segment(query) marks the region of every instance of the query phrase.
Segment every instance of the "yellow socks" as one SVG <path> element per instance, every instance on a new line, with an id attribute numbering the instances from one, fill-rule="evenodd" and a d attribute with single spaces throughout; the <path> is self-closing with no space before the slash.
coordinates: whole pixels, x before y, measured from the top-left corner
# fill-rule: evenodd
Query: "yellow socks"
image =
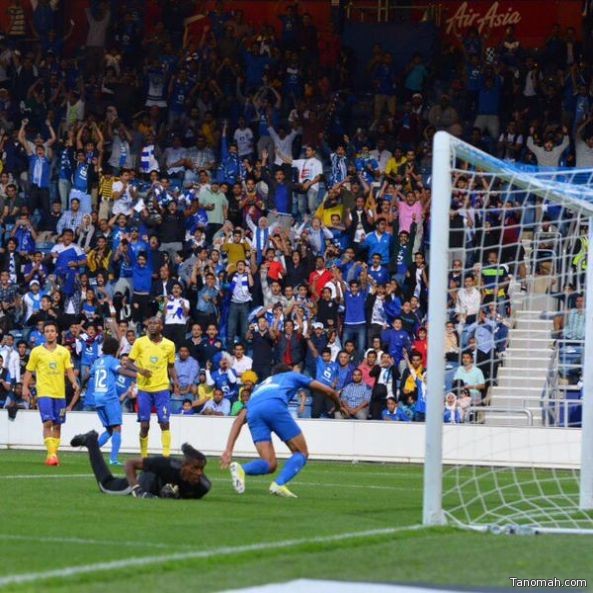
<path id="1" fill-rule="evenodd" d="M 47 456 L 48 458 L 53 456 L 56 454 L 56 450 L 55 445 L 54 443 L 55 439 L 51 437 L 47 437 L 45 438 L 44 439 L 44 444 L 47 450 Z"/>
<path id="2" fill-rule="evenodd" d="M 45 437 L 44 440 L 44 444 L 47 450 L 47 459 L 57 458 L 57 454 L 60 444 L 60 438 Z M 57 466 L 57 461 L 56 464 Z"/>
<path id="3" fill-rule="evenodd" d="M 161 431 L 161 440 L 163 451 L 163 456 L 170 456 L 171 446 L 171 433 L 169 429 L 165 431 Z M 140 437 L 140 453 L 142 458 L 148 457 L 148 436 L 146 437 Z"/>
<path id="4" fill-rule="evenodd" d="M 171 434 L 170 430 L 163 430 L 161 433 L 161 439 L 163 450 L 163 456 L 168 457 L 170 456 L 171 446 Z"/>
<path id="5" fill-rule="evenodd" d="M 140 453 L 142 458 L 144 458 L 148 456 L 148 436 L 146 437 L 140 437 Z"/>

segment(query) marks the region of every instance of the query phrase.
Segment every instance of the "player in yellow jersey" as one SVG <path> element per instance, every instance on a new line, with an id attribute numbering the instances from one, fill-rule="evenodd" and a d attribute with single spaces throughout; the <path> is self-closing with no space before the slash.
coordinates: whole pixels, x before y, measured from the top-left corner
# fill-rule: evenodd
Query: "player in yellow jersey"
<path id="1" fill-rule="evenodd" d="M 23 385 L 22 390 L 24 399 L 30 399 L 30 385 L 33 373 L 35 373 L 38 406 L 43 424 L 43 432 L 44 442 L 47 452 L 46 465 L 55 466 L 59 465 L 59 460 L 57 454 L 60 444 L 61 426 L 65 421 L 65 414 L 73 409 L 79 399 L 80 387 L 72 365 L 70 353 L 68 349 L 58 344 L 58 328 L 55 322 L 49 321 L 44 324 L 44 335 L 46 343 L 32 349 L 23 379 Z M 70 404 L 66 406 L 65 374 L 74 388 L 74 396 Z"/>
<path id="2" fill-rule="evenodd" d="M 164 456 L 170 456 L 171 440 L 169 419 L 170 413 L 170 384 L 172 383 L 176 393 L 180 392 L 175 366 L 175 343 L 162 336 L 163 324 L 160 318 L 154 317 L 147 320 L 147 335 L 136 339 L 128 356 L 127 367 L 138 372 L 137 386 L 138 418 L 140 425 L 140 450 L 142 458 L 148 456 L 148 436 L 150 425 L 150 418 L 152 407 L 156 407 L 158 421 L 161 428 L 161 439 Z"/>

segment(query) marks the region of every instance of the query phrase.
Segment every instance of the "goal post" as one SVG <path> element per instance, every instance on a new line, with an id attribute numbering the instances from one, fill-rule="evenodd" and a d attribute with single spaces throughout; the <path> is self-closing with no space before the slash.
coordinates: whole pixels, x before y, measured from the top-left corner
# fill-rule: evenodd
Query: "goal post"
<path id="1" fill-rule="evenodd" d="M 581 442 L 580 479 L 579 488 L 579 507 L 583 510 L 593 510 L 593 364 L 587 364 L 583 364 L 583 394 Z M 589 363 L 593 362 L 593 298 L 587 298 L 586 303 L 586 317 L 584 359 Z M 587 274 L 586 279 L 589 290 L 593 290 L 593 215 L 589 215 L 589 249 L 587 255 Z"/>
<path id="2" fill-rule="evenodd" d="M 433 158 L 429 268 L 430 272 L 430 295 L 428 309 L 429 344 L 427 366 L 429 370 L 427 381 L 428 398 L 427 402 L 423 502 L 423 522 L 427 525 L 439 525 L 446 522 L 442 511 L 442 442 L 443 406 L 442 387 L 445 382 L 445 367 L 443 361 L 445 342 L 444 330 L 447 316 L 447 254 L 449 246 L 449 212 L 452 188 L 451 167 L 451 135 L 439 131 L 434 137 Z M 433 331 L 441 327 L 443 331 Z"/>
<path id="3" fill-rule="evenodd" d="M 584 298 L 584 335 L 567 337 L 566 324 L 579 299 L 593 288 L 593 171 L 569 169 L 542 170 L 498 159 L 445 132 L 435 133 L 431 185 L 428 327 L 427 401 L 423 501 L 423 524 L 430 525 L 452 524 L 473 529 L 527 528 L 533 532 L 593 533 L 593 465 L 593 364 L 581 364 L 593 361 L 593 298 Z M 483 373 L 486 388 L 463 391 L 463 372 L 476 366 Z M 464 304 L 464 295 L 473 295 L 472 282 L 481 294 L 477 311 Z M 450 330 L 453 325 L 458 346 L 452 354 Z M 473 363 L 463 367 L 464 354 L 472 353 Z M 556 453 L 565 448 L 566 460 Z M 582 400 L 572 399 L 581 390 Z M 578 309 L 572 319 L 581 319 Z"/>

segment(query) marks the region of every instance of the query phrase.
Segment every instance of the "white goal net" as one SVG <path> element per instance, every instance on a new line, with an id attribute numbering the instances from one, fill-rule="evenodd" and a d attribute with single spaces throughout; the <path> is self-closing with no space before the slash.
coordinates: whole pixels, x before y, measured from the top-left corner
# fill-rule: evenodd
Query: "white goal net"
<path id="1" fill-rule="evenodd" d="M 430 250 L 428 400 L 424 506 L 424 520 L 426 524 L 447 523 L 479 529 L 546 531 L 593 531 L 593 458 L 589 399 L 593 380 L 591 365 L 582 365 L 584 360 L 592 361 L 591 339 L 593 308 L 586 298 L 589 254 L 590 218 L 593 214 L 593 171 L 558 169 L 544 171 L 496 159 L 447 134 L 441 132 L 435 137 L 430 226 Z"/>

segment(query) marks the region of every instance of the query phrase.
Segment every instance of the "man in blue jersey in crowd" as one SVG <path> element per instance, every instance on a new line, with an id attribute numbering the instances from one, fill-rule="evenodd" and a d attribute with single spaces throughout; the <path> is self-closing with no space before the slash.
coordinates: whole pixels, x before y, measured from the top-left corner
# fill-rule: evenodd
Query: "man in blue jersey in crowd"
<path id="1" fill-rule="evenodd" d="M 76 151 L 76 164 L 72 174 L 72 188 L 70 194 L 70 200 L 77 198 L 80 202 L 80 211 L 84 214 L 90 213 L 92 209 L 91 189 L 97 177 L 96 168 L 96 161 L 91 163 L 87 161 L 87 156 L 84 150 L 80 149 Z"/>
<path id="2" fill-rule="evenodd" d="M 271 439 L 272 431 L 285 443 L 292 453 L 276 480 L 270 485 L 269 492 L 279 496 L 297 498 L 285 485 L 301 471 L 307 462 L 308 454 L 307 445 L 303 434 L 288 410 L 288 404 L 299 391 L 304 388 L 322 393 L 334 402 L 337 410 L 341 410 L 339 397 L 336 391 L 327 385 L 296 372 L 288 365 L 280 362 L 272 371 L 272 375 L 258 386 L 253 393 L 245 409 L 241 411 L 231 428 L 226 447 L 221 459 L 221 468 L 230 468 L 233 487 L 237 493 L 242 494 L 245 490 L 245 475 L 263 475 L 275 472 L 278 463 Z M 260 458 L 242 466 L 236 462 L 231 463 L 234 446 L 244 423 L 247 423 Z"/>
<path id="3" fill-rule="evenodd" d="M 110 336 L 105 339 L 103 346 L 103 355 L 94 362 L 90 374 L 89 386 L 87 392 L 92 391 L 96 411 L 105 429 L 103 433 L 99 436 L 98 443 L 101 448 L 111 437 L 112 443 L 110 465 L 121 465 L 118 459 L 119 450 L 121 445 L 121 435 L 122 411 L 116 385 L 118 376 L 120 375 L 131 378 L 135 378 L 137 373 L 122 366 L 116 356 L 119 346 L 118 340 Z"/>
<path id="4" fill-rule="evenodd" d="M 51 251 L 51 256 L 53 257 L 55 265 L 55 272 L 60 284 L 60 287 L 66 297 L 70 297 L 74 294 L 76 287 L 76 280 L 79 269 L 85 266 L 87 262 L 85 253 L 78 244 L 73 243 L 74 239 L 74 233 L 72 229 L 64 229 L 62 236 L 62 241 L 54 246 Z"/>
<path id="5" fill-rule="evenodd" d="M 135 386 L 135 382 L 132 378 L 118 374 L 116 381 L 116 389 L 119 401 L 123 404 L 124 408 L 127 412 L 134 412 L 135 395 L 132 386 Z M 127 366 L 128 355 L 121 355 L 120 360 L 123 367 Z"/>
<path id="6" fill-rule="evenodd" d="M 102 352 L 103 336 L 98 332 L 97 328 L 94 324 L 90 324 L 87 328 L 86 332 L 79 336 L 77 346 L 77 352 L 80 356 L 81 374 L 81 384 L 84 385 L 88 380 L 90 376 L 91 368 L 95 361 L 100 357 Z"/>
<path id="7" fill-rule="evenodd" d="M 339 376 L 339 367 L 338 363 L 332 360 L 331 348 L 324 347 L 320 353 L 309 336 L 307 336 L 307 344 L 316 365 L 315 374 L 315 379 L 319 382 L 335 390 L 336 389 Z M 314 393 L 312 410 L 311 414 L 312 418 L 331 417 L 332 407 L 330 401 L 320 393 Z"/>

